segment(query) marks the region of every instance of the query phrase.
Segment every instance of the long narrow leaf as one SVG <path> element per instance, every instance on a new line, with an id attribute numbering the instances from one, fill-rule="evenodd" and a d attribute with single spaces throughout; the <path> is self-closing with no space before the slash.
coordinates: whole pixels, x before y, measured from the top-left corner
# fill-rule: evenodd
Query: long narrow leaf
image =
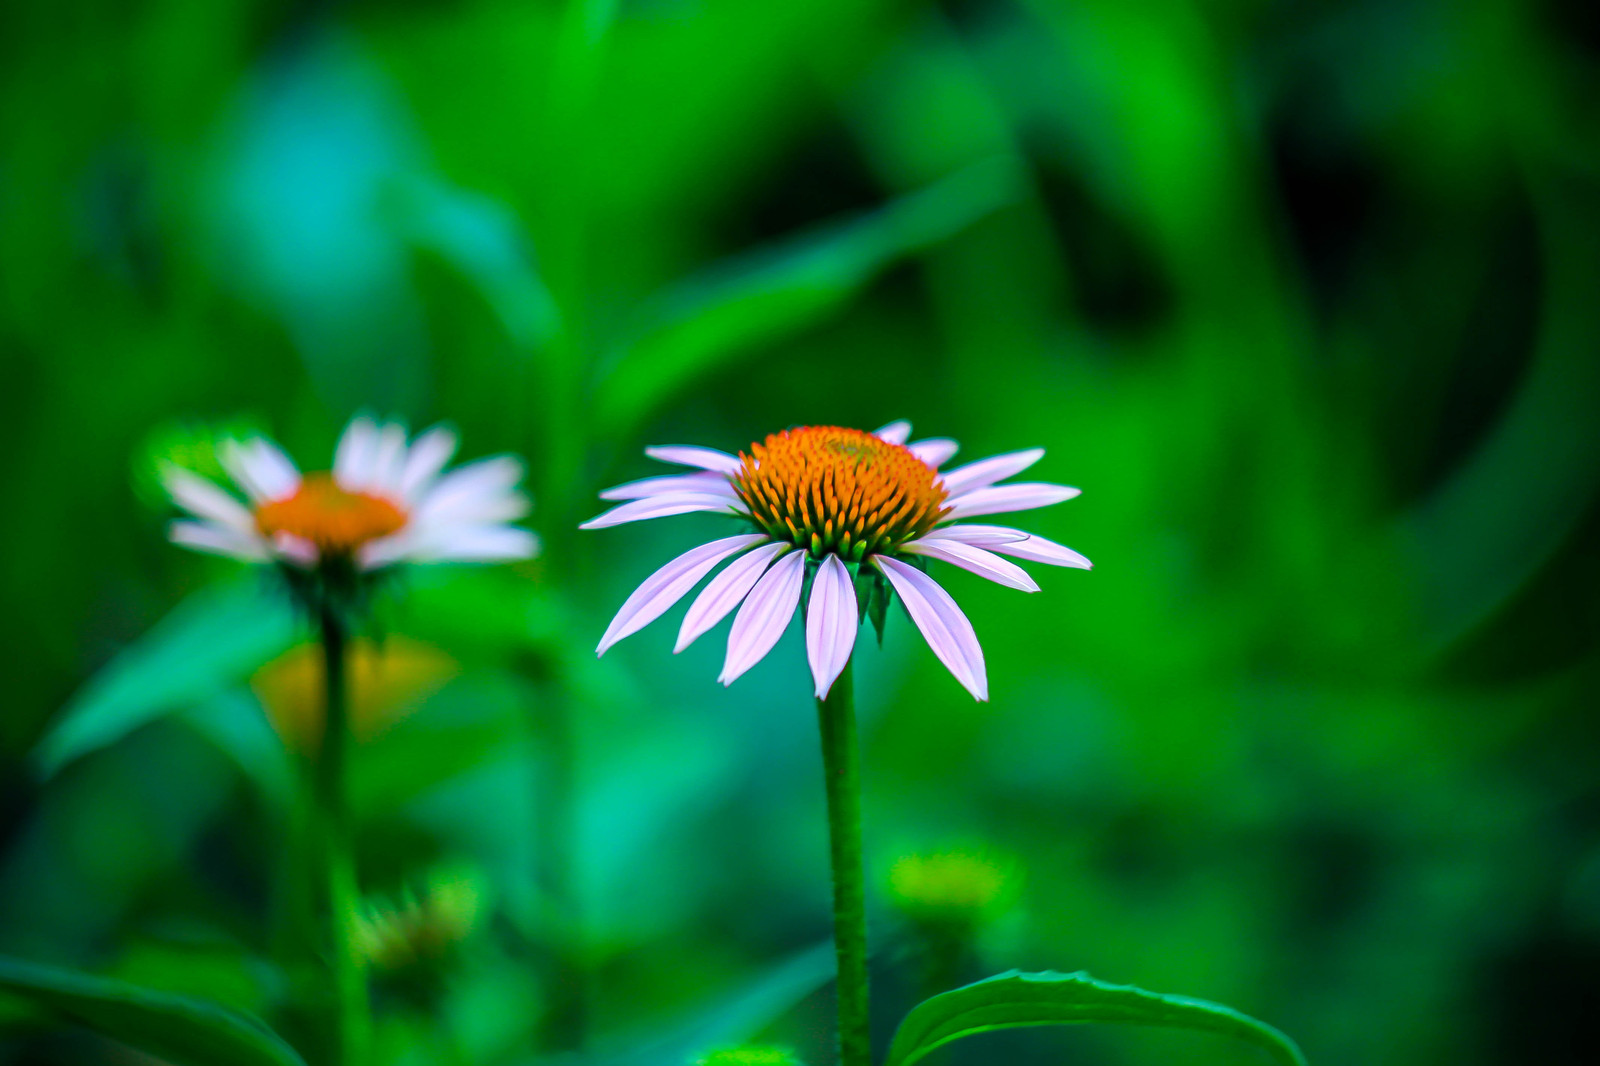
<path id="1" fill-rule="evenodd" d="M 0 957 L 0 994 L 10 994 L 91 1028 L 105 1036 L 180 1066 L 305 1066 L 304 1060 L 285 1041 L 257 1020 L 199 999 L 155 991 L 117 981 Z"/>
<path id="2" fill-rule="evenodd" d="M 910 1066 L 940 1046 L 961 1038 L 998 1029 L 1062 1024 L 1107 1023 L 1201 1030 L 1234 1036 L 1262 1047 L 1287 1066 L 1305 1066 L 1305 1061 L 1295 1042 L 1275 1028 L 1223 1005 L 1187 997 L 1154 993 L 1135 987 L 1101 982 L 1083 972 L 1071 973 L 1009 971 L 928 999 L 913 1009 L 904 1019 L 891 1046 L 886 1066 Z"/>
<path id="3" fill-rule="evenodd" d="M 74 698 L 34 752 L 40 771 L 48 778 L 70 761 L 115 741 L 165 713 L 202 702 L 285 649 L 293 639 L 296 622 L 287 600 L 269 594 L 257 579 L 197 593 L 185 600 L 153 629 L 109 663 Z"/>
<path id="4" fill-rule="evenodd" d="M 624 432 L 657 403 L 665 402 L 699 376 L 757 346 L 821 320 L 897 259 L 945 239 L 1015 198 L 1020 185 L 1013 163 L 1003 158 L 975 165 L 864 216 L 763 253 L 748 255 L 670 291 L 658 301 L 648 322 L 608 374 L 598 398 L 598 429 L 609 436 Z"/>

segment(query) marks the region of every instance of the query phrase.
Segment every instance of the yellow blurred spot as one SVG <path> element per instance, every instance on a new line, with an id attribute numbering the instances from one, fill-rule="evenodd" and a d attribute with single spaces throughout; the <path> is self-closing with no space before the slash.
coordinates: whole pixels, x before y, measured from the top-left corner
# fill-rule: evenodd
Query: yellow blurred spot
<path id="1" fill-rule="evenodd" d="M 974 851 L 950 850 L 936 853 L 905 855 L 894 863 L 889 874 L 889 889 L 894 900 L 902 909 L 915 915 L 928 917 L 971 918 L 993 909 L 1008 900 L 1015 881 L 1012 864 Z"/>
<path id="2" fill-rule="evenodd" d="M 370 740 L 407 714 L 457 673 L 457 663 L 438 649 L 407 638 L 391 636 L 381 642 L 359 639 L 351 642 L 349 677 L 351 730 L 358 741 Z M 319 745 L 324 716 L 324 673 L 320 645 L 309 643 L 295 647 L 261 669 L 252 680 L 252 687 L 285 745 L 302 754 L 313 754 Z"/>
<path id="3" fill-rule="evenodd" d="M 695 1066 L 804 1066 L 789 1049 L 770 1046 L 745 1046 L 714 1051 L 696 1061 Z"/>

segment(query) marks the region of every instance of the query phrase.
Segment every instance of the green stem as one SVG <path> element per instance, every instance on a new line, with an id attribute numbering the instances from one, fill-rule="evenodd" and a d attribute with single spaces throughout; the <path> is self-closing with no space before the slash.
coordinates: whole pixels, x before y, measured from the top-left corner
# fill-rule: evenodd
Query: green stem
<path id="1" fill-rule="evenodd" d="M 864 881 L 861 836 L 860 773 L 854 709 L 851 664 L 847 663 L 826 698 L 817 700 L 826 784 L 833 882 L 834 935 L 837 959 L 837 996 L 840 1066 L 870 1066 L 870 1040 Z"/>
<path id="2" fill-rule="evenodd" d="M 341 1066 L 364 1066 L 371 1029 L 370 1009 L 362 964 L 352 944 L 359 899 L 347 796 L 346 767 L 350 745 L 347 640 L 344 625 L 335 612 L 324 607 L 320 621 L 324 657 L 325 713 L 315 769 L 314 791 L 323 833 L 319 853 L 328 919 L 330 960 L 336 1003 L 336 1062 Z"/>

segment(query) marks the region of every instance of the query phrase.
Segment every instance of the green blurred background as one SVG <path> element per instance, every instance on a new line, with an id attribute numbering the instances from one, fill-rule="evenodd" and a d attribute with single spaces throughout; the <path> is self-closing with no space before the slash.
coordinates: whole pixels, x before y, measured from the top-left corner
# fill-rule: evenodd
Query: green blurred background
<path id="1" fill-rule="evenodd" d="M 916 422 L 919 436 L 955 436 L 967 458 L 1043 444 L 1039 477 L 1083 487 L 1083 498 L 1018 521 L 1091 556 L 1093 573 L 1032 567 L 1044 590 L 1032 598 L 945 570 L 989 658 L 993 702 L 974 705 L 897 612 L 884 646 L 858 652 L 880 1035 L 918 997 L 929 940 L 883 890 L 897 855 L 961 845 L 1007 857 L 1013 904 L 978 924 L 957 976 L 1047 967 L 1220 1000 L 1281 1026 L 1320 1064 L 1589 1062 L 1600 1008 L 1600 508 L 1600 21 L 1592 5 L 1485 0 L 777 2 L 21 3 L 0 10 L 0 480 L 1 491 L 0 952 L 207 995 L 265 1016 L 314 1057 L 321 1034 L 283 912 L 297 818 L 293 759 L 264 722 L 261 668 L 304 635 L 258 574 L 167 546 L 150 462 L 239 424 L 262 427 L 314 469 L 356 409 L 460 428 L 465 458 L 507 450 L 526 457 L 544 555 L 519 568 L 417 572 L 383 609 L 384 629 L 450 657 L 439 679 L 407 689 L 404 718 L 360 749 L 356 771 L 364 887 L 391 900 L 465 869 L 477 911 L 459 948 L 381 992 L 385 1062 L 519 1064 L 582 1043 L 594 1062 L 671 1066 L 704 1040 L 756 1033 L 828 1062 L 827 867 L 815 723 L 798 629 L 731 690 L 715 685 L 722 629 L 677 658 L 664 621 L 596 661 L 591 649 L 628 590 L 673 554 L 726 527 L 701 515 L 580 535 L 600 487 L 654 472 L 645 443 L 700 443 L 731 450 L 787 424 Z M 947 1063 L 1247 1063 L 1255 1053 L 1217 1038 L 1097 1029 L 987 1036 L 946 1054 Z M 131 1062 L 128 1052 L 7 1007 L 0 1062 Z"/>

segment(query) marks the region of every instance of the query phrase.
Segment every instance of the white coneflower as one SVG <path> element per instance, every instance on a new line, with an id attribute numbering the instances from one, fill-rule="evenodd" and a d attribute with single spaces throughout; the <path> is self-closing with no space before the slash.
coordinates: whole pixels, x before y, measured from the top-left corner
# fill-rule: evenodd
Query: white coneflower
<path id="1" fill-rule="evenodd" d="M 219 451 L 221 463 L 248 499 L 246 503 L 205 478 L 172 464 L 162 469 L 162 481 L 174 501 L 195 518 L 172 522 L 171 540 L 192 549 L 254 561 L 280 561 L 307 571 L 325 562 L 347 562 L 366 572 L 405 562 L 462 561 L 507 561 L 531 557 L 538 548 L 533 533 L 507 524 L 528 512 L 528 500 L 515 488 L 523 472 L 517 460 L 504 456 L 482 460 L 442 473 L 456 446 L 455 434 L 441 427 L 432 429 L 408 444 L 403 426 L 357 416 L 340 436 L 331 473 L 302 474 L 280 448 L 263 438 L 224 442 Z"/>
<path id="2" fill-rule="evenodd" d="M 988 699 L 983 654 L 971 625 L 947 592 L 924 572 L 922 560 L 935 558 L 1023 592 L 1039 591 L 1029 574 L 1001 555 L 1053 565 L 1090 569 L 1086 557 L 1052 541 L 1007 527 L 961 523 L 963 519 L 1041 507 L 1076 497 L 1079 489 L 1044 483 L 998 484 L 1035 464 L 1045 452 L 1037 448 L 995 456 L 941 473 L 938 468 L 958 450 L 954 440 L 932 439 L 909 444 L 910 424 L 899 421 L 872 433 L 832 426 L 801 427 L 770 435 L 738 456 L 703 447 L 674 446 L 645 449 L 655 459 L 697 469 L 694 473 L 648 478 L 605 491 L 602 498 L 627 501 L 583 525 L 589 529 L 697 511 L 732 513 L 751 522 L 758 532 L 722 538 L 694 548 L 656 571 L 627 599 L 600 641 L 599 653 L 660 616 L 724 560 L 734 559 L 696 598 L 684 618 L 675 650 L 680 651 L 737 607 L 720 681 L 728 685 L 765 656 L 789 625 L 809 571 L 811 586 L 806 612 L 807 651 L 818 698 L 824 698 L 851 656 L 859 623 L 854 572 L 866 566 L 897 593 L 936 655 L 978 700 Z"/>

